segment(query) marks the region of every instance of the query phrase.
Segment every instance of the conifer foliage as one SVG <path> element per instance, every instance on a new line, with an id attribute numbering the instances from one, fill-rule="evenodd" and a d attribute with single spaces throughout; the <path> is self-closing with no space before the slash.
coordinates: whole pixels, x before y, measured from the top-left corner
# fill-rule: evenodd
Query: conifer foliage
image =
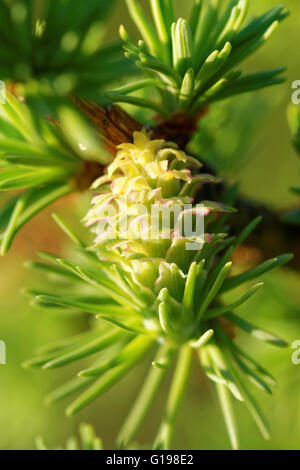
<path id="1" fill-rule="evenodd" d="M 41 261 L 28 263 L 27 267 L 44 273 L 48 280 L 47 291 L 26 288 L 33 305 L 79 312 L 91 319 L 91 328 L 81 334 L 44 347 L 33 359 L 25 361 L 24 366 L 56 369 L 85 358 L 85 365 L 71 381 L 64 383 L 46 398 L 49 404 L 68 397 L 67 415 L 72 416 L 108 390 L 141 361 L 149 361 L 149 372 L 116 441 L 116 448 L 128 448 L 145 419 L 167 373 L 173 375 L 160 427 L 150 447 L 157 449 L 171 449 L 177 415 L 189 381 L 191 365 L 195 360 L 215 388 L 232 447 L 239 447 L 233 400 L 243 401 L 265 439 L 269 437 L 268 427 L 262 412 L 248 389 L 248 382 L 270 395 L 276 382 L 268 371 L 235 342 L 235 338 L 242 330 L 259 341 L 280 347 L 288 346 L 285 340 L 243 318 L 236 310 L 263 286 L 262 275 L 289 262 L 293 255 L 282 254 L 242 272 L 237 271 L 232 262 L 233 253 L 257 227 L 261 218 L 256 218 L 236 236 L 230 236 L 230 215 L 234 210 L 237 188 L 227 185 L 216 199 L 207 199 L 205 188 L 219 185 L 221 181 L 217 175 L 203 169 L 200 154 L 189 155 L 189 142 L 205 141 L 204 131 L 197 128 L 202 116 L 216 101 L 281 83 L 284 67 L 249 75 L 243 72 L 242 62 L 265 43 L 288 13 L 279 5 L 260 16 L 247 19 L 248 0 L 195 0 L 187 20 L 176 16 L 173 0 L 148 0 L 152 18 L 139 0 L 125 0 L 140 39 L 135 42 L 122 24 L 120 31 L 121 40 L 113 43 L 104 42 L 105 22 L 114 2 L 96 0 L 0 1 L 0 74 L 7 86 L 6 101 L 0 110 L 0 188 L 5 200 L 0 208 L 1 254 L 7 253 L 16 234 L 33 216 L 56 200 L 76 191 L 89 191 L 93 202 L 84 219 L 88 239 L 95 238 L 92 243 L 85 241 L 61 217 L 53 216 L 74 245 L 74 258 L 62 259 L 51 253 L 39 253 Z M 149 221 L 140 206 L 148 208 L 155 204 L 160 209 L 179 207 L 168 228 L 161 224 L 145 234 L 143 228 Z M 194 222 L 204 217 L 204 237 L 182 236 L 176 227 L 191 212 Z M 84 449 L 101 449 L 102 443 L 85 424 L 80 431 Z M 116 123 L 109 114 L 116 104 L 133 104 L 138 111 L 133 115 L 125 105 Z M 295 146 L 299 150 L 299 121 L 292 115 Z M 120 227 L 125 218 L 127 230 L 120 238 Z M 67 444 L 68 449 L 79 448 L 72 439 Z M 126 214 L 119 198 L 129 202 Z M 111 153 L 107 135 L 117 150 Z M 195 244 L 196 248 L 187 251 L 187 244 Z M 114 138 L 119 134 L 127 136 L 125 140 Z M 47 448 L 40 438 L 38 448 Z"/>

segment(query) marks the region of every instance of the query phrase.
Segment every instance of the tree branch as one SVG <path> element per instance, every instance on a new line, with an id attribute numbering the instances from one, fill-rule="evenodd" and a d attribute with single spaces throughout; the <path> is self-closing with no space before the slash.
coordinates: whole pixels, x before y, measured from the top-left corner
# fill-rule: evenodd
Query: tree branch
<path id="1" fill-rule="evenodd" d="M 281 214 L 270 210 L 263 205 L 240 197 L 236 202 L 235 206 L 238 212 L 231 215 L 229 219 L 231 229 L 230 233 L 237 236 L 247 224 L 256 217 L 262 215 L 262 220 L 256 229 L 245 242 L 246 246 L 259 250 L 263 260 L 275 257 L 283 253 L 293 253 L 294 257 L 288 265 L 296 271 L 300 271 L 300 226 L 295 225 L 281 220 Z"/>
<path id="2" fill-rule="evenodd" d="M 240 197 L 235 203 L 238 212 L 229 216 L 230 230 L 230 235 L 238 235 L 246 225 L 259 215 L 263 217 L 262 221 L 254 232 L 245 242 L 245 246 L 258 250 L 263 260 L 278 256 L 283 253 L 292 252 L 295 256 L 288 266 L 300 272 L 300 227 L 283 221 L 280 213 L 276 213 L 260 203 Z M 95 125 L 110 152 L 115 155 L 119 144 L 132 141 L 132 136 L 134 132 L 142 129 L 143 125 L 132 117 L 119 107 L 114 105 L 107 109 L 75 97 L 74 102 Z M 154 137 L 174 141 L 183 149 L 197 128 L 197 121 L 208 111 L 207 107 L 195 116 L 188 119 L 181 114 L 175 115 L 166 121 L 160 121 L 153 131 Z M 226 187 L 222 184 L 217 186 L 209 185 L 202 188 L 198 195 L 199 199 L 214 199 L 219 200 Z M 212 173 L 216 173 L 205 163 L 204 170 Z M 93 168 L 93 178 L 97 176 Z M 99 176 L 103 170 L 99 167 Z"/>

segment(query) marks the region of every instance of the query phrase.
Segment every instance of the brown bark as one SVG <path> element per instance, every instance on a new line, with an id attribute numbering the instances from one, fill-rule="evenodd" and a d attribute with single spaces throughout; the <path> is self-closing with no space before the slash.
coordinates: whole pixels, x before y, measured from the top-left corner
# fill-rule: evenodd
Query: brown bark
<path id="1" fill-rule="evenodd" d="M 160 138 L 177 143 L 180 148 L 185 148 L 188 143 L 193 135 L 197 130 L 198 122 L 207 112 L 209 108 L 206 106 L 200 110 L 197 114 L 188 117 L 183 113 L 178 113 L 173 115 L 168 119 L 163 121 L 159 119 L 157 126 L 153 130 L 155 137 Z"/>
<path id="2" fill-rule="evenodd" d="M 92 121 L 96 128 L 100 133 L 103 140 L 108 150 L 114 155 L 116 154 L 118 145 L 127 142 L 131 142 L 134 131 L 138 131 L 142 129 L 143 125 L 129 115 L 119 107 L 114 105 L 107 109 L 85 100 L 75 97 L 74 102 L 85 115 Z"/>
<path id="3" fill-rule="evenodd" d="M 142 124 L 131 116 L 118 106 L 114 105 L 109 108 L 105 108 L 91 102 L 76 97 L 72 99 L 76 105 L 94 124 L 97 129 L 100 133 L 109 151 L 114 155 L 117 151 L 117 145 L 126 142 L 131 142 L 134 131 L 139 131 L 143 128 Z M 199 119 L 207 113 L 209 107 L 205 107 L 193 116 L 188 117 L 182 113 L 175 114 L 166 120 L 157 119 L 157 126 L 152 128 L 153 136 L 159 138 L 171 141 L 177 143 L 179 147 L 184 148 L 196 131 Z"/>

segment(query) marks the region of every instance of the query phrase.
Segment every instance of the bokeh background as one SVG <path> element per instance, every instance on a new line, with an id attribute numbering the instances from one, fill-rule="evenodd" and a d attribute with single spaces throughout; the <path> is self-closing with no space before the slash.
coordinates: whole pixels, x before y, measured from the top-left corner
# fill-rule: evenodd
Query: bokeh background
<path id="1" fill-rule="evenodd" d="M 111 449 L 118 429 L 143 381 L 145 368 L 143 364 L 96 402 L 72 419 L 64 416 L 65 402 L 47 409 L 43 402 L 44 396 L 67 378 L 72 377 L 77 368 L 71 367 L 55 371 L 27 370 L 20 367 L 23 361 L 33 356 L 36 349 L 46 343 L 82 331 L 85 325 L 85 319 L 64 314 L 50 313 L 31 306 L 21 290 L 24 286 L 43 285 L 44 281 L 23 267 L 25 260 L 35 259 L 37 250 L 46 250 L 59 255 L 70 251 L 69 244 L 51 219 L 51 212 L 61 213 L 70 222 L 77 226 L 89 204 L 88 197 L 76 196 L 68 199 L 43 213 L 35 219 L 19 234 L 10 253 L 0 260 L 0 338 L 7 344 L 7 365 L 0 365 L 0 449 L 34 449 L 36 436 L 42 435 L 51 446 L 63 444 L 67 437 L 77 433 L 78 424 L 83 421 L 93 424 L 106 449 Z M 288 188 L 300 184 L 300 163 L 291 145 L 285 111 L 291 99 L 291 83 L 300 77 L 299 51 L 300 37 L 300 0 L 285 0 L 285 5 L 292 14 L 280 27 L 266 46 L 245 63 L 245 68 L 252 72 L 284 65 L 288 67 L 287 80 L 283 85 L 259 92 L 249 97 L 235 98 L 225 109 L 215 110 L 210 122 L 202 124 L 209 126 L 215 157 L 221 171 L 232 182 L 238 180 L 243 194 L 277 208 L 282 208 L 295 201 Z M 253 388 L 253 392 L 264 410 L 270 424 L 272 438 L 268 443 L 263 440 L 243 406 L 236 405 L 237 422 L 240 429 L 242 449 L 300 449 L 300 367 L 291 363 L 292 348 L 280 350 L 267 345 L 261 346 L 241 333 L 237 339 L 253 356 L 259 358 L 277 379 L 279 385 L 271 398 Z M 186 399 L 179 417 L 174 447 L 184 449 L 228 449 L 229 443 L 218 405 L 210 385 L 195 366 Z M 300 338 L 300 300 L 299 277 L 287 269 L 265 276 L 265 288 L 240 309 L 239 313 L 252 318 L 254 322 L 279 334 L 291 342 Z M 156 400 L 151 413 L 138 436 L 138 441 L 143 444 L 152 441 L 159 423 L 167 389 L 163 389 Z M 123 1 L 119 0 L 107 26 L 108 39 L 117 37 L 119 23 L 124 23 L 131 31 L 132 25 Z M 274 0 L 251 0 L 251 11 L 259 13 L 278 4 Z M 182 16 L 188 15 L 193 0 L 179 0 L 177 12 Z"/>

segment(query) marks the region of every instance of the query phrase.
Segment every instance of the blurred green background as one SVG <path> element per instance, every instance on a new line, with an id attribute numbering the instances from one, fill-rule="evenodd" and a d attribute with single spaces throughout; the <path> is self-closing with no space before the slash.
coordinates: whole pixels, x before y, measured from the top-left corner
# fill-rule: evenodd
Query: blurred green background
<path id="1" fill-rule="evenodd" d="M 7 344 L 7 365 L 0 365 L 0 449 L 33 449 L 36 436 L 41 434 L 51 446 L 62 444 L 69 435 L 77 433 L 78 423 L 85 421 L 93 424 L 106 449 L 111 449 L 118 429 L 143 381 L 145 370 L 143 364 L 108 393 L 74 418 L 66 418 L 64 414 L 65 403 L 47 408 L 43 403 L 44 396 L 67 378 L 72 377 L 76 369 L 71 367 L 56 371 L 26 370 L 21 367 L 22 361 L 31 357 L 39 346 L 83 330 L 86 320 L 77 317 L 46 312 L 29 306 L 28 300 L 21 292 L 21 287 L 44 283 L 23 267 L 24 261 L 35 258 L 35 252 L 42 249 L 58 254 L 71 250 L 50 216 L 51 211 L 46 211 L 28 225 L 18 237 L 11 252 L 0 260 L 0 338 Z M 246 123 L 244 134 L 249 138 L 241 153 L 239 137 L 230 121 L 226 123 L 218 145 L 220 150 L 229 157 L 234 154 L 236 159 L 223 168 L 229 181 L 240 181 L 241 192 L 246 195 L 275 207 L 284 207 L 294 200 L 288 187 L 299 185 L 299 161 L 292 148 L 286 118 L 286 110 L 291 98 L 291 83 L 300 78 L 300 67 L 298 53 L 300 41 L 300 0 L 285 0 L 285 5 L 291 12 L 291 16 L 286 20 L 265 47 L 256 53 L 245 65 L 246 69 L 253 72 L 288 65 L 287 80 L 283 85 L 259 92 L 249 98 L 235 98 L 230 105 L 230 113 L 241 111 Z M 291 363 L 292 349 L 278 350 L 267 345 L 259 346 L 242 334 L 236 339 L 255 357 L 259 358 L 280 383 L 271 398 L 253 389 L 270 423 L 272 438 L 268 443 L 263 440 L 245 409 L 237 404 L 236 408 L 242 449 L 300 449 L 300 367 Z M 218 406 L 211 388 L 199 371 L 199 367 L 194 367 L 189 389 L 178 423 L 174 447 L 184 449 L 228 449 L 229 443 Z M 300 338 L 300 299 L 299 278 L 287 269 L 265 277 L 265 288 L 238 311 L 252 318 L 254 322 L 279 334 L 291 342 Z M 160 419 L 166 395 L 163 389 L 138 437 L 140 444 L 146 444 L 153 439 Z M 54 207 L 55 212 L 68 215 L 67 219 L 76 226 L 88 206 L 88 198 L 73 197 Z M 119 0 L 107 27 L 109 39 L 117 37 L 120 21 L 131 29 L 132 25 L 123 1 Z M 251 0 L 251 10 L 260 13 L 278 3 L 274 0 Z M 190 10 L 192 0 L 177 1 L 179 15 L 184 17 Z M 229 127 L 230 133 L 226 141 L 226 131 Z"/>

